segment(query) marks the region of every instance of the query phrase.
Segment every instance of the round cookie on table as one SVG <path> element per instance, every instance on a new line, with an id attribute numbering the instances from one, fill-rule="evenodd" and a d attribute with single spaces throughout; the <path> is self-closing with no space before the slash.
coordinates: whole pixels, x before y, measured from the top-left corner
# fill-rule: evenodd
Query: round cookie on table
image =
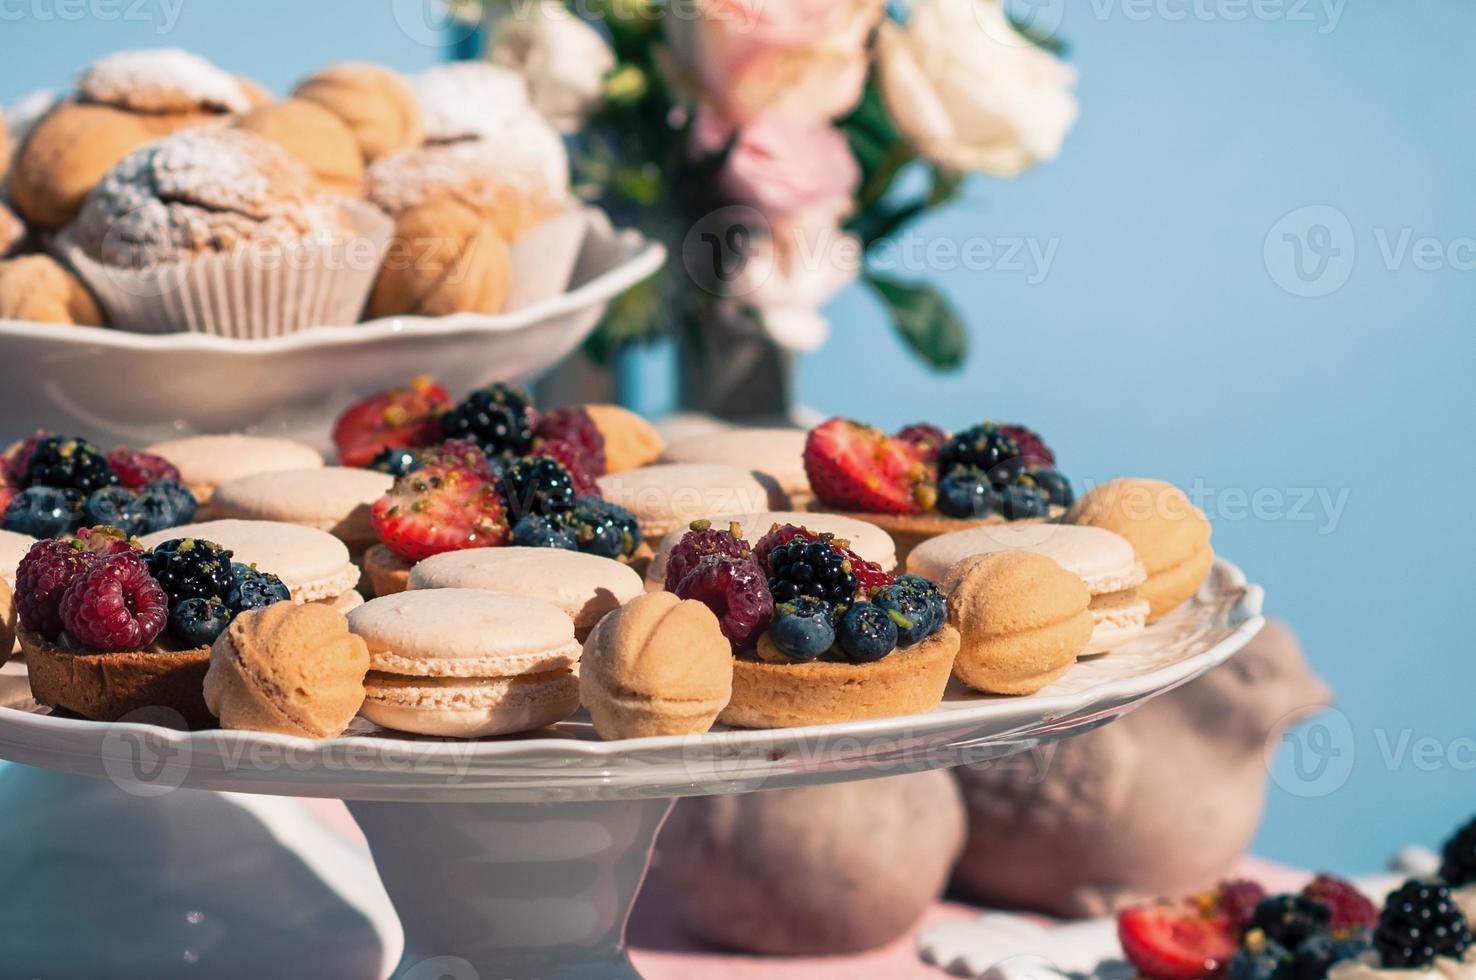
<path id="1" fill-rule="evenodd" d="M 379 471 L 338 466 L 321 466 L 306 469 L 276 470 L 234 478 L 218 485 L 212 498 L 211 513 L 216 519 L 236 519 L 297 524 L 326 531 L 344 543 L 354 557 L 360 556 L 378 540 L 371 519 L 371 507 L 392 488 L 395 477 Z"/>
<path id="2" fill-rule="evenodd" d="M 408 589 L 478 589 L 545 600 L 563 610 L 573 624 L 576 638 L 582 643 L 605 615 L 644 593 L 642 580 L 630 567 L 612 559 L 573 550 L 515 547 L 465 549 L 432 556 L 416 564 L 409 574 Z"/>
<path id="3" fill-rule="evenodd" d="M 178 471 L 183 482 L 203 506 L 208 504 L 217 486 L 230 480 L 258 473 L 319 467 L 323 465 L 322 455 L 310 446 L 284 438 L 230 434 L 192 436 L 156 443 L 145 450 L 169 461 Z"/>
<path id="4" fill-rule="evenodd" d="M 809 431 L 804 459 L 816 511 L 839 512 L 879 525 L 894 538 L 902 562 L 913 548 L 931 537 L 972 527 L 1015 521 L 1037 521 L 1060 516 L 1074 499 L 1069 481 L 1055 467 L 1055 456 L 1039 436 L 1022 426 L 985 423 L 951 435 L 929 424 L 910 425 L 891 437 L 874 428 L 837 417 Z"/>
<path id="5" fill-rule="evenodd" d="M 49 538 L 72 533 L 85 526 L 108 525 L 119 528 L 126 535 L 142 534 L 194 520 L 197 507 L 194 496 L 181 484 L 179 471 L 161 457 L 119 446 L 109 454 L 82 438 L 39 432 L 9 448 L 0 459 L 0 529 L 37 538 Z"/>
<path id="6" fill-rule="evenodd" d="M 771 481 L 797 511 L 806 509 L 812 497 L 804 461 L 807 434 L 802 428 L 726 428 L 668 443 L 662 455 L 662 461 L 673 463 L 719 463 L 747 469 Z"/>
<path id="7" fill-rule="evenodd" d="M 406 592 L 377 598 L 348 614 L 351 629 L 366 641 L 370 666 L 361 716 L 383 727 L 420 734 L 470 738 L 526 731 L 553 724 L 573 714 L 579 707 L 579 681 L 574 671 L 581 653 L 570 618 L 559 608 L 540 600 L 479 590 L 434 589 Z"/>
<path id="8" fill-rule="evenodd" d="M 879 566 L 884 571 L 892 573 L 897 567 L 895 546 L 887 533 L 874 525 L 846 516 L 816 512 L 784 511 L 761 511 L 763 512 L 716 515 L 702 519 L 710 526 L 725 527 L 734 523 L 753 536 L 762 536 L 782 526 L 804 527 L 817 534 L 830 534 L 862 558 Z M 693 526 L 689 525 L 668 533 L 655 547 L 655 552 L 646 570 L 647 587 L 651 589 L 665 588 L 667 556 Z"/>
<path id="9" fill-rule="evenodd" d="M 1146 570 L 1147 579 L 1138 587 L 1138 595 L 1149 603 L 1147 623 L 1159 621 L 1192 597 L 1207 578 L 1214 561 L 1209 520 L 1177 487 L 1162 481 L 1146 479 L 1119 479 L 1094 488 L 1072 507 L 1065 518 L 1068 523 L 1105 529 L 1126 538 Z"/>
<path id="10" fill-rule="evenodd" d="M 784 509 L 785 501 L 776 488 L 745 468 L 721 464 L 658 464 L 601 476 L 598 482 L 604 498 L 634 514 L 645 540 L 659 541 L 672 531 L 714 514 L 753 512 Z"/>
<path id="11" fill-rule="evenodd" d="M 1144 631 L 1150 604 L 1138 595 L 1137 589 L 1147 577 L 1131 546 L 1124 538 L 1100 528 L 1050 523 L 990 525 L 939 536 L 919 544 L 908 556 L 907 571 L 941 581 L 957 563 L 977 555 L 1024 550 L 1048 557 L 1083 580 L 1091 595 L 1090 609 L 1095 624 L 1092 637 L 1083 655 L 1103 653 L 1119 647 Z"/>
<path id="12" fill-rule="evenodd" d="M 828 535 L 789 525 L 777 527 L 751 544 L 732 527 L 724 529 L 700 525 L 686 534 L 666 557 L 666 590 L 708 606 L 735 653 L 731 698 L 718 718 L 726 724 L 753 728 L 788 727 L 926 712 L 941 701 L 959 641 L 957 632 L 947 624 L 946 600 L 932 583 L 915 576 L 895 578 Z"/>
<path id="13" fill-rule="evenodd" d="M 19 622 L 18 639 L 27 659 L 32 696 L 39 702 L 96 720 L 113 721 L 150 708 L 176 713 L 150 717 L 164 724 L 176 719 L 196 728 L 213 723 L 202 690 L 212 643 L 235 617 L 290 599 L 287 587 L 272 572 L 234 562 L 232 552 L 209 539 L 166 536 L 147 546 L 114 528 L 96 527 L 34 544 L 18 568 L 15 592 Z"/>

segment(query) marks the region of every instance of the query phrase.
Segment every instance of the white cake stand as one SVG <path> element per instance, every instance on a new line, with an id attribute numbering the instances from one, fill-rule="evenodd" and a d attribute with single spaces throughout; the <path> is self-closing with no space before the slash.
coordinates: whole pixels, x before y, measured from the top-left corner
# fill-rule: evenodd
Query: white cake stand
<path id="1" fill-rule="evenodd" d="M 10 664 L 0 675 L 0 756 L 15 762 L 112 780 L 129 792 L 158 795 L 180 787 L 304 797 L 343 798 L 366 836 L 385 886 L 404 924 L 406 950 L 396 977 L 407 980 L 525 977 L 611 978 L 634 976 L 624 950 L 625 919 L 643 881 L 653 841 L 675 797 L 731 793 L 864 778 L 987 761 L 1100 726 L 1225 661 L 1261 628 L 1261 591 L 1234 566 L 1221 561 L 1196 599 L 1120 651 L 1080 662 L 1063 678 L 1035 696 L 1003 699 L 951 689 L 941 707 L 926 715 L 786 730 L 709 732 L 705 735 L 599 742 L 582 716 L 538 736 L 470 742 L 404 738 L 367 726 L 341 738 L 318 742 L 293 737 L 222 731 L 187 733 L 140 721 L 104 724 L 52 715 L 30 700 L 23 664 Z"/>

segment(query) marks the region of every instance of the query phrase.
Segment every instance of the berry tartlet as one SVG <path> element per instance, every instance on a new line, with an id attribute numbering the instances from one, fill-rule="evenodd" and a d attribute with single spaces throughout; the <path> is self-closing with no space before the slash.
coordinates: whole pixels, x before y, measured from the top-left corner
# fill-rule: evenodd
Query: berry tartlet
<path id="1" fill-rule="evenodd" d="M 407 386 L 373 395 L 350 407 L 337 422 L 332 436 L 343 463 L 382 471 L 396 478 L 393 487 L 373 505 L 369 518 L 378 541 L 363 552 L 364 569 L 377 596 L 405 591 L 413 564 L 426 558 L 458 550 L 509 545 L 572 550 L 636 565 L 649 557 L 637 521 L 629 512 L 602 498 L 597 480 L 606 470 L 605 438 L 588 411 L 578 405 L 537 413 L 526 391 L 498 382 L 473 391 L 458 403 L 427 378 L 415 378 Z"/>
<path id="2" fill-rule="evenodd" d="M 926 424 L 911 425 L 890 436 L 875 428 L 836 417 L 809 431 L 803 457 L 816 510 L 840 513 L 876 524 L 893 536 L 901 563 L 915 546 L 935 536 L 977 526 L 1013 521 L 1038 521 L 1059 517 L 1074 500 L 1070 483 L 1055 467 L 1055 457 L 1039 436 L 1022 426 L 985 423 L 952 435 Z"/>
<path id="3" fill-rule="evenodd" d="M 718 719 L 728 725 L 753 728 L 791 727 L 926 712 L 940 703 L 959 644 L 959 634 L 947 623 L 946 600 L 932 583 L 917 576 L 894 577 L 851 551 L 846 541 L 793 524 L 776 526 L 750 546 L 737 523 L 721 528 L 699 520 L 667 556 L 665 587 L 680 598 L 700 601 L 711 610 L 735 652 L 731 698 Z"/>
<path id="4" fill-rule="evenodd" d="M 27 660 L 32 696 L 40 703 L 99 721 L 113 721 L 149 707 L 174 711 L 192 728 L 213 724 L 202 693 L 212 643 L 238 614 L 290 599 L 287 587 L 270 573 L 232 561 L 233 553 L 205 539 L 175 538 L 147 550 L 115 528 L 80 529 L 75 536 L 40 541 L 31 548 L 17 570 L 18 639 Z"/>

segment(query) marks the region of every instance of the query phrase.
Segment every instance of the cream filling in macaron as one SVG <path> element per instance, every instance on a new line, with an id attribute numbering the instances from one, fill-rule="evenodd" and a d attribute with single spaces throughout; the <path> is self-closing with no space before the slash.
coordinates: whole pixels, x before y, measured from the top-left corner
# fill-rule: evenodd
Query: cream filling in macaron
<path id="1" fill-rule="evenodd" d="M 1091 639 L 1083 655 L 1103 653 L 1113 650 L 1142 633 L 1145 627 L 1150 604 L 1137 595 L 1136 588 L 1098 595 L 1093 595 L 1089 609 L 1093 617 L 1094 627 Z"/>
<path id="2" fill-rule="evenodd" d="M 534 730 L 555 723 L 573 714 L 579 708 L 579 681 L 573 672 L 568 670 L 511 677 L 477 678 L 441 678 L 405 677 L 371 671 L 365 680 L 366 698 L 359 712 L 364 718 L 384 728 L 449 737 L 474 738 Z"/>

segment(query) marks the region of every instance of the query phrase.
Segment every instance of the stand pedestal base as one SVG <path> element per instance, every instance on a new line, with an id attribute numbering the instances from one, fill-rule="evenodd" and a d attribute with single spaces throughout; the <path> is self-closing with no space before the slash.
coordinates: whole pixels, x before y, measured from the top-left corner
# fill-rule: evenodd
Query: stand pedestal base
<path id="1" fill-rule="evenodd" d="M 396 980 L 488 980 L 505 978 L 603 980 L 637 976 L 626 957 L 624 935 L 627 918 L 642 883 L 655 837 L 671 806 L 669 798 L 578 803 L 414 803 L 348 802 L 348 807 L 365 834 L 382 880 L 405 928 L 405 951 Z"/>

